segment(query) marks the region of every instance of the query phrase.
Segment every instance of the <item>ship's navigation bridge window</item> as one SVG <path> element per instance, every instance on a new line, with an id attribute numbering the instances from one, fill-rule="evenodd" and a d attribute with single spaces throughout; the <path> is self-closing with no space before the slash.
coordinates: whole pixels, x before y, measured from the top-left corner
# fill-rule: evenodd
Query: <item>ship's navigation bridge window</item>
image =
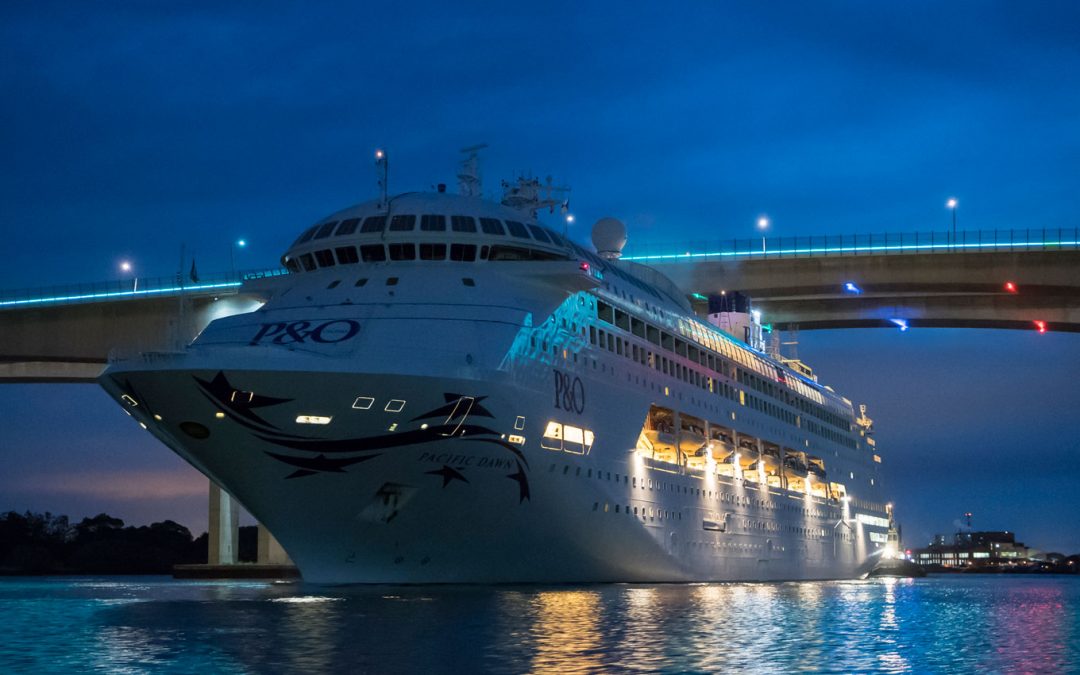
<path id="1" fill-rule="evenodd" d="M 486 234 L 505 236 L 505 231 L 502 224 L 498 219 L 490 218 L 480 218 L 481 230 Z"/>
<path id="2" fill-rule="evenodd" d="M 391 231 L 412 231 L 415 227 L 416 219 L 416 215 L 396 215 L 391 218 L 389 229 Z"/>
<path id="3" fill-rule="evenodd" d="M 476 256 L 476 245 L 467 244 L 452 244 L 450 247 L 450 260 L 455 261 L 466 261 L 470 262 L 475 260 Z"/>
<path id="4" fill-rule="evenodd" d="M 382 232 L 386 226 L 387 217 L 383 215 L 384 216 L 370 216 L 365 219 L 361 229 L 361 233 L 373 233 Z"/>
<path id="5" fill-rule="evenodd" d="M 520 238 L 529 239 L 530 237 L 528 231 L 523 223 L 508 220 L 506 223 L 507 228 L 512 236 Z"/>
<path id="6" fill-rule="evenodd" d="M 328 237 L 338 225 L 338 221 L 330 221 L 320 226 L 314 235 L 314 239 L 320 239 Z"/>
<path id="7" fill-rule="evenodd" d="M 553 243 L 541 227 L 534 225 L 529 225 L 528 228 L 531 233 L 532 233 L 533 237 L 539 241 L 546 243 Z"/>
<path id="8" fill-rule="evenodd" d="M 370 245 L 361 245 L 360 248 L 361 259 L 365 262 L 381 262 L 386 260 L 386 251 L 384 246 L 380 244 L 374 244 Z"/>
<path id="9" fill-rule="evenodd" d="M 306 230 L 294 243 L 294 246 L 308 241 L 314 236 L 315 232 L 319 229 L 319 225 L 315 225 Z"/>
<path id="10" fill-rule="evenodd" d="M 421 231 L 446 231 L 446 217 L 441 215 L 424 215 L 421 217 L 420 228 Z"/>
<path id="11" fill-rule="evenodd" d="M 360 218 L 351 218 L 342 220 L 334 235 L 337 236 L 349 235 L 354 233 L 360 221 Z"/>
<path id="12" fill-rule="evenodd" d="M 395 261 L 415 260 L 416 256 L 415 245 L 411 243 L 390 243 L 388 246 L 390 260 Z"/>
<path id="13" fill-rule="evenodd" d="M 474 218 L 470 216 L 464 216 L 456 215 L 451 217 L 451 226 L 453 231 L 458 232 L 476 233 L 476 223 Z"/>
<path id="14" fill-rule="evenodd" d="M 335 249 L 336 256 L 339 264 L 356 264 L 359 260 L 356 248 L 352 246 L 347 246 L 345 247 L 339 247 Z"/>
<path id="15" fill-rule="evenodd" d="M 420 260 L 444 260 L 446 256 L 446 244 L 422 243 L 419 246 Z"/>

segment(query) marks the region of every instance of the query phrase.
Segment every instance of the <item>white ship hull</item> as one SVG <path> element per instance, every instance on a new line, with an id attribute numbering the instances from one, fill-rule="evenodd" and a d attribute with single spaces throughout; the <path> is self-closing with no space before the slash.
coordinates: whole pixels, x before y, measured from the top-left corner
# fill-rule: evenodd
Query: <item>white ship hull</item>
<path id="1" fill-rule="evenodd" d="M 361 257 L 400 254 L 389 232 L 368 231 L 369 215 L 351 248 L 321 243 L 314 227 L 294 245 L 293 272 L 259 291 L 269 300 L 261 310 L 215 320 L 183 353 L 151 353 L 110 365 L 100 382 L 145 428 L 234 496 L 274 534 L 308 581 L 329 583 L 524 582 L 646 582 L 847 578 L 863 572 L 885 538 L 884 505 L 875 504 L 877 467 L 852 425 L 851 403 L 780 367 L 695 319 L 673 285 L 645 269 L 616 267 L 546 232 L 551 243 L 506 249 L 462 243 L 446 260 L 357 263 Z M 718 446 L 761 448 L 761 471 L 725 461 L 719 448 L 702 442 L 714 432 Z M 416 212 L 461 212 L 480 203 L 441 195 L 416 198 Z M 394 234 L 420 240 L 420 255 L 446 255 L 441 232 Z M 645 429 L 652 410 L 666 410 L 677 429 Z M 818 460 L 820 483 L 808 476 L 805 462 L 786 467 L 787 456 Z M 385 206 L 369 205 L 348 222 L 355 232 L 365 209 L 378 215 Z M 484 230 L 453 236 L 483 244 Z M 765 466 L 770 447 L 786 459 Z M 519 223 L 495 206 L 487 214 Z M 652 445 L 671 436 L 664 455 Z"/>
<path id="2" fill-rule="evenodd" d="M 308 581 L 319 583 L 584 582 L 654 582 L 852 578 L 864 570 L 871 548 L 864 529 L 844 502 L 807 496 L 718 473 L 667 466 L 630 451 L 637 428 L 622 419 L 643 420 L 649 401 L 619 401 L 579 422 L 609 437 L 624 436 L 625 441 L 583 456 L 544 449 L 537 443 L 551 407 L 550 391 L 527 391 L 513 385 L 448 379 L 336 373 L 181 370 L 166 369 L 114 371 L 125 391 L 135 391 L 148 411 L 181 411 L 190 419 L 212 420 L 209 437 L 200 441 L 160 426 L 155 433 L 178 454 L 228 490 L 281 541 Z M 351 410 L 354 420 L 333 430 L 334 452 L 308 437 L 298 440 L 253 428 L 200 386 L 224 375 L 231 389 L 291 400 L 259 411 L 262 419 L 280 421 L 340 407 L 340 391 L 389 392 L 407 404 L 398 414 L 384 410 L 391 396 L 377 397 L 370 410 Z M 469 391 L 492 416 L 448 420 L 446 411 L 430 418 L 418 441 L 382 449 L 394 421 L 420 432 L 415 416 L 447 406 L 446 395 Z M 381 439 L 358 451 L 338 442 L 344 439 Z M 703 529 L 726 518 L 724 532 Z M 462 422 L 466 435 L 445 436 Z M 508 443 L 510 436 L 523 436 L 523 445 Z M 303 475 L 305 465 L 322 468 L 310 474 Z"/>

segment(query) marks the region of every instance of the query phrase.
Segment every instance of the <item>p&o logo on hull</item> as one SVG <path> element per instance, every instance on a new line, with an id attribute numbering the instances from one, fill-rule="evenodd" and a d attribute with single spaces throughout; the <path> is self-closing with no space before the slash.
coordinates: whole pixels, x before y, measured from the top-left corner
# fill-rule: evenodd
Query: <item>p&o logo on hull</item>
<path id="1" fill-rule="evenodd" d="M 359 332 L 360 326 L 359 322 L 351 319 L 334 319 L 316 323 L 311 321 L 303 320 L 284 322 L 261 323 L 259 330 L 248 345 L 257 345 L 261 343 L 280 345 L 302 344 L 309 341 L 314 343 L 331 344 L 343 342 L 352 338 Z"/>
<path id="2" fill-rule="evenodd" d="M 583 413 L 585 405 L 585 394 L 583 382 L 580 378 L 553 368 L 554 378 L 554 404 L 556 409 L 565 410 L 579 414 Z"/>

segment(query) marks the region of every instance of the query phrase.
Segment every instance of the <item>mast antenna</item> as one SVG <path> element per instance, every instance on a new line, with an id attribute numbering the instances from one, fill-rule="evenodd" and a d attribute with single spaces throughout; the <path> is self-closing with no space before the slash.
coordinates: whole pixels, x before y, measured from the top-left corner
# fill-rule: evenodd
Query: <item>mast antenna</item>
<path id="1" fill-rule="evenodd" d="M 377 180 L 380 193 L 380 208 L 385 208 L 388 202 L 388 155 L 384 149 L 380 148 L 376 150 L 374 155 Z"/>
<path id="2" fill-rule="evenodd" d="M 460 195 L 468 197 L 482 197 L 482 180 L 480 172 L 479 151 L 488 147 L 487 143 L 482 143 L 463 148 L 459 151 L 466 155 L 461 161 L 461 169 L 457 176 Z"/>

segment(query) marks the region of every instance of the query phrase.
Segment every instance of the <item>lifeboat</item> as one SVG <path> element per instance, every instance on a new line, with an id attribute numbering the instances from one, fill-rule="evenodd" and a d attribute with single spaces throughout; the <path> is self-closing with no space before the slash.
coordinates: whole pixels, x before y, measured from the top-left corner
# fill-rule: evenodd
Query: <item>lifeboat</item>
<path id="1" fill-rule="evenodd" d="M 674 414 L 672 410 L 653 406 L 649 412 L 642 433 L 651 447 L 653 458 L 677 464 L 677 457 L 676 446 L 677 442 L 674 424 Z"/>
<path id="2" fill-rule="evenodd" d="M 688 456 L 705 456 L 706 440 L 705 423 L 698 418 L 689 416 L 680 416 L 680 441 L 679 446 L 681 451 Z"/>

